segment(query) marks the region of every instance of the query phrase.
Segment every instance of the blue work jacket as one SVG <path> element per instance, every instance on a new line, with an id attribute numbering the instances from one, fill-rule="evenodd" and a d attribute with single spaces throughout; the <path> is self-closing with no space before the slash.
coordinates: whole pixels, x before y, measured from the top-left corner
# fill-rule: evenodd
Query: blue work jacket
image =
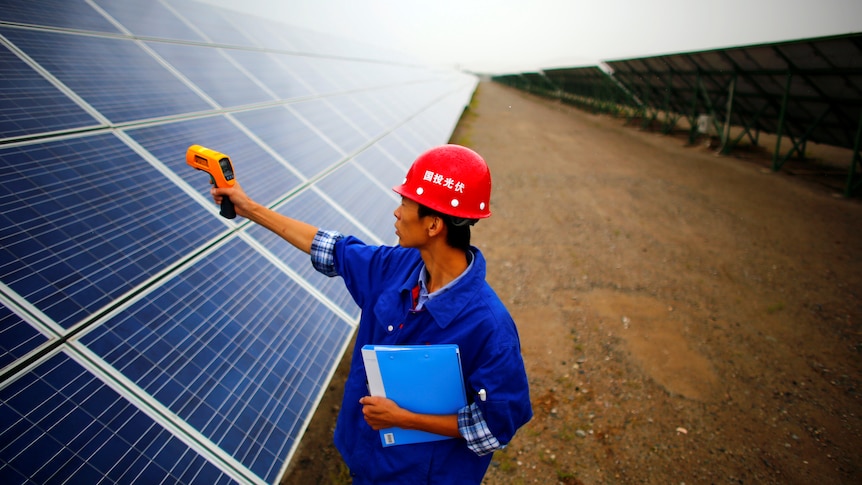
<path id="1" fill-rule="evenodd" d="M 506 308 L 485 280 L 486 268 L 484 259 L 479 249 L 471 248 L 474 256 L 473 267 L 453 287 L 429 300 L 421 311 L 413 311 L 412 290 L 416 287 L 423 262 L 417 249 L 367 245 L 357 239 L 349 236 L 337 241 L 334 250 L 335 269 L 343 278 L 347 288 L 362 311 L 350 368 L 335 432 L 335 444 L 350 470 L 354 484 L 480 484 L 493 454 L 480 456 L 470 450 L 464 438 L 386 447 L 382 446 L 379 434 L 364 421 L 359 400 L 368 394 L 361 348 L 367 344 L 458 344 L 460 351 L 468 402 L 477 404 L 491 432 L 502 445 L 508 444 L 518 429 L 532 418 L 529 390 L 516 327 Z M 485 401 L 479 398 L 479 390 L 484 390 Z"/>

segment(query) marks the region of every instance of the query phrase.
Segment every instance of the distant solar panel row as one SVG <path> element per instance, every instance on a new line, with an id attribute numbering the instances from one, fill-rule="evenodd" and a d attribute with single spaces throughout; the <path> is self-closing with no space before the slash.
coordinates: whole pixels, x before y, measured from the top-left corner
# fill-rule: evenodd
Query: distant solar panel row
<path id="1" fill-rule="evenodd" d="M 608 74 L 596 67 L 555 69 L 537 73 L 522 73 L 497 76 L 493 80 L 524 90 L 612 113 L 624 112 L 639 119 L 646 127 L 664 113 L 663 130 L 668 133 L 682 117 L 688 119 L 689 141 L 693 143 L 699 131 L 718 134 L 722 153 L 729 153 L 745 136 L 756 146 L 760 132 L 777 135 L 771 168 L 776 171 L 794 154 L 804 159 L 807 142 L 812 142 L 846 148 L 852 151 L 844 192 L 847 197 L 862 187 L 862 177 L 857 169 L 862 162 L 862 33 L 851 34 L 696 52 L 607 61 Z M 736 133 L 731 136 L 731 126 Z"/>
<path id="2" fill-rule="evenodd" d="M 415 66 L 388 52 L 186 0 L 11 0 L 0 4 L 0 201 L 0 469 L 0 483 L 90 482 L 273 483 L 279 480 L 352 335 L 359 313 L 340 281 L 316 274 L 304 255 L 261 227 L 220 217 L 208 194 L 208 176 L 185 165 L 184 154 L 190 144 L 202 144 L 230 154 L 244 190 L 278 211 L 379 244 L 394 241 L 392 212 L 398 200 L 392 191 L 419 152 L 448 140 L 478 81 L 473 76 Z"/>
<path id="3" fill-rule="evenodd" d="M 690 113 L 694 102 L 703 105 L 703 99 L 710 99 L 710 105 L 699 108 L 701 112 L 710 110 L 722 121 L 729 115 L 731 123 L 737 126 L 751 126 L 768 133 L 782 132 L 792 137 L 853 149 L 862 108 L 862 34 L 769 44 L 608 62 L 616 78 L 640 97 L 642 101 L 657 109 L 670 109 L 680 113 Z"/>

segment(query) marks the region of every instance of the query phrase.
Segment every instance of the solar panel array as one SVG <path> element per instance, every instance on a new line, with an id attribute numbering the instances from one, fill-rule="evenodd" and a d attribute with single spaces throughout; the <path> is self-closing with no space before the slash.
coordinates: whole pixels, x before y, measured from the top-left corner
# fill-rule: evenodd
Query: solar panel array
<path id="1" fill-rule="evenodd" d="M 501 75 L 494 77 L 495 81 L 526 91 L 545 96 L 550 96 L 589 110 L 615 113 L 620 111 L 622 106 L 632 106 L 636 104 L 629 93 L 610 75 L 597 66 L 549 69 L 538 73 L 525 73 Z"/>
<path id="2" fill-rule="evenodd" d="M 609 77 L 597 67 L 548 70 L 541 73 L 525 73 L 495 76 L 496 81 L 540 94 L 587 105 L 612 112 L 622 106 L 642 117 L 645 126 L 661 113 L 665 114 L 664 132 L 670 131 L 681 117 L 688 118 L 691 142 L 696 137 L 698 129 L 719 134 L 723 152 L 727 153 L 746 136 L 756 145 L 760 132 L 778 135 L 786 141 L 773 153 L 773 170 L 779 170 L 784 162 L 795 154 L 804 154 L 806 143 L 810 141 L 849 149 L 853 152 L 845 189 L 848 196 L 862 185 L 862 178 L 856 168 L 862 158 L 862 33 L 685 53 L 606 61 L 612 73 Z M 698 127 L 700 115 L 711 122 L 711 126 Z M 730 126 L 741 128 L 734 137 L 730 136 Z M 584 96 L 597 100 L 585 103 Z"/>
<path id="3" fill-rule="evenodd" d="M 209 197 L 209 176 L 184 164 L 187 146 L 199 144 L 230 154 L 240 183 L 256 200 L 283 213 L 378 244 L 395 242 L 391 213 L 398 201 L 390 188 L 401 180 L 413 158 L 431 146 L 447 142 L 478 81 L 474 76 L 413 64 L 398 54 L 188 0 L 8 0 L 0 4 L 0 329 L 0 482 L 275 483 L 280 479 L 355 329 L 359 313 L 339 281 L 316 274 L 305 255 L 245 219 L 224 220 Z"/>
<path id="4" fill-rule="evenodd" d="M 862 34 L 849 35 L 707 51 L 608 62 L 616 78 L 652 107 L 687 114 L 695 108 L 700 112 L 711 112 L 721 121 L 729 119 L 732 125 L 754 128 L 769 133 L 784 133 L 789 136 L 846 148 L 853 148 L 862 112 Z"/>

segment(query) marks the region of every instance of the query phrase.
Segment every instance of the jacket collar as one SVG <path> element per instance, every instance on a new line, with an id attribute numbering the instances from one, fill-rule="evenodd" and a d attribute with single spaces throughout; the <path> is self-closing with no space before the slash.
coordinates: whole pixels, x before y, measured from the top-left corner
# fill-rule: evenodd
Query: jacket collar
<path id="1" fill-rule="evenodd" d="M 450 288 L 446 291 L 425 302 L 423 311 L 427 311 L 436 323 L 442 328 L 446 328 L 462 311 L 480 289 L 485 279 L 486 271 L 486 263 L 482 254 L 477 248 L 471 246 L 470 250 L 473 256 L 472 268 Z M 417 283 L 423 267 L 422 264 L 406 282 L 399 291 L 410 294 Z"/>

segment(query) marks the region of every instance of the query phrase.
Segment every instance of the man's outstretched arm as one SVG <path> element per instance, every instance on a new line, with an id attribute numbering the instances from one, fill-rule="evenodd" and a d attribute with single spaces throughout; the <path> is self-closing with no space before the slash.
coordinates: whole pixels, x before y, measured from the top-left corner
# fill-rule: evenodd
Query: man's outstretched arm
<path id="1" fill-rule="evenodd" d="M 221 204 L 222 197 L 229 197 L 235 208 L 237 214 L 266 228 L 281 237 L 294 246 L 306 253 L 310 253 L 312 241 L 319 229 L 307 223 L 288 217 L 259 204 L 250 198 L 237 183 L 231 188 L 212 188 L 211 193 L 216 204 Z"/>

